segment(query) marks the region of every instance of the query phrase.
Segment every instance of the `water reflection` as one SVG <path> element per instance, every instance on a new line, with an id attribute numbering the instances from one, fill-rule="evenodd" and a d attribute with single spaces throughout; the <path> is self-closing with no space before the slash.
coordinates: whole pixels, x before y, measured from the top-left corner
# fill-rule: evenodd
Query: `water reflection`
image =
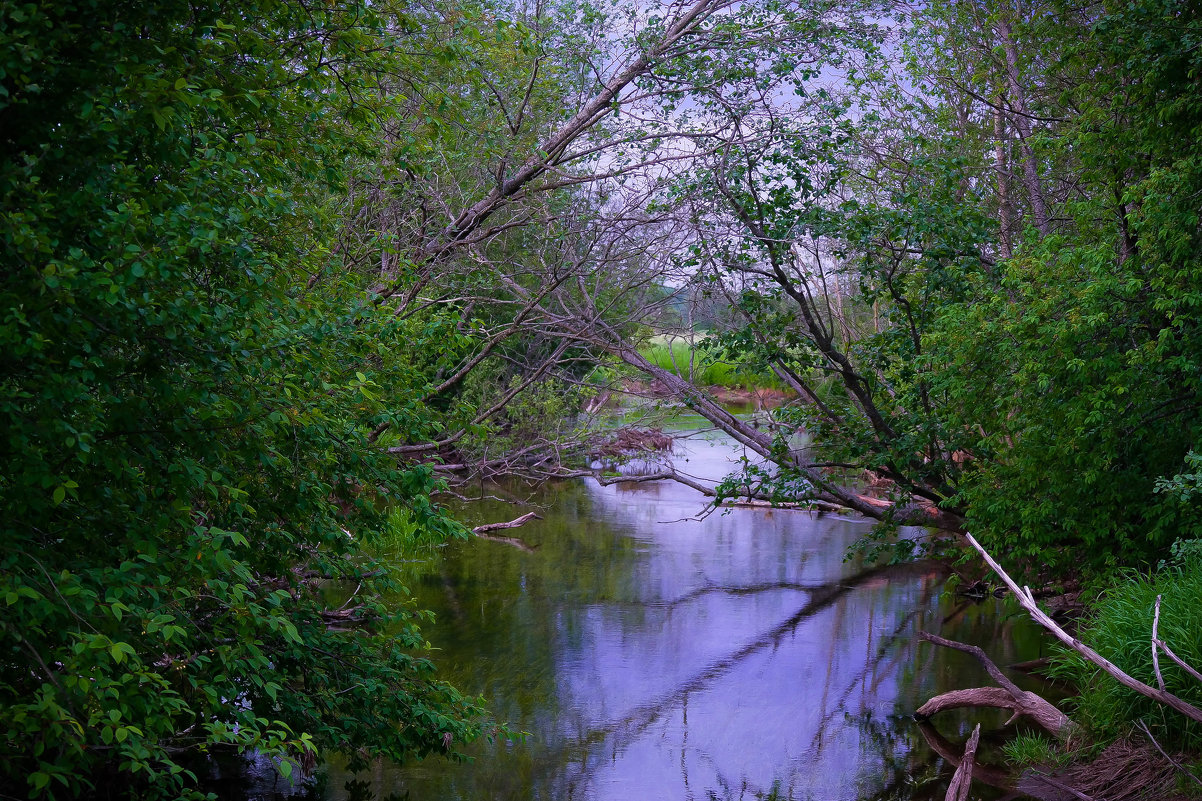
<path id="1" fill-rule="evenodd" d="M 562 485 L 543 497 L 542 519 L 513 532 L 537 547 L 532 553 L 485 540 L 451 546 L 419 575 L 418 602 L 438 614 L 438 624 L 426 628 L 444 674 L 463 690 L 487 696 L 498 717 L 531 734 L 525 742 L 478 746 L 468 766 L 432 761 L 404 768 L 381 764 L 362 779 L 381 797 L 391 793 L 416 799 L 787 799 L 941 798 L 947 782 L 938 753 L 906 715 L 938 691 L 988 682 L 972 658 L 915 642 L 920 629 L 983 644 L 1000 665 L 1037 656 L 1038 636 L 1000 613 L 994 603 L 967 607 L 941 593 L 943 573 L 932 563 L 882 569 L 842 560 L 847 546 L 867 530 L 865 522 L 785 510 L 729 509 L 699 518 L 701 496 L 687 487 L 661 482 L 603 487 L 591 483 Z M 677 464 L 694 475 L 718 479 L 741 455 L 717 437 L 687 442 Z M 942 716 L 940 729 L 954 739 L 979 719 L 989 728 L 1001 724 L 1001 712 Z M 513 506 L 482 501 L 465 511 L 485 522 L 515 517 Z M 328 779 L 328 798 L 343 798 L 346 778 L 334 770 Z"/>

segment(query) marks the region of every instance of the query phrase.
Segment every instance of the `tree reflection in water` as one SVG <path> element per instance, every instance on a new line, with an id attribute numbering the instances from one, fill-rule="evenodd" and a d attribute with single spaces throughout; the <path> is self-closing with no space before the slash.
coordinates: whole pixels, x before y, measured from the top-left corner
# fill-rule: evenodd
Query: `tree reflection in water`
<path id="1" fill-rule="evenodd" d="M 941 746 L 928 742 L 909 715 L 931 694 L 988 682 L 972 657 L 917 642 L 920 629 L 984 645 L 1000 665 L 1038 656 L 1039 635 L 1021 619 L 1007 619 L 993 598 L 972 606 L 942 594 L 943 573 L 932 563 L 880 568 L 842 560 L 847 546 L 868 529 L 859 521 L 772 509 L 735 509 L 694 519 L 702 504 L 696 492 L 672 483 L 628 489 L 565 483 L 537 500 L 544 518 L 519 530 L 534 553 L 480 540 L 447 547 L 427 563 L 410 565 L 418 604 L 437 611 L 439 623 L 426 629 L 447 676 L 462 688 L 489 698 L 498 717 L 531 734 L 523 743 L 476 746 L 474 763 L 450 766 L 438 760 L 401 768 L 384 764 L 359 777 L 376 796 L 409 792 L 414 799 L 529 799 L 599 801 L 610 799 L 941 799 L 951 772 Z M 679 457 L 692 474 L 715 479 L 731 468 L 729 444 L 690 439 Z M 966 711 L 939 717 L 938 725 L 949 739 L 962 738 L 977 720 L 988 730 L 1003 723 L 1004 713 Z M 482 502 L 467 508 L 471 523 L 512 519 L 513 505 Z M 345 776 L 332 769 L 325 797 L 346 799 Z"/>

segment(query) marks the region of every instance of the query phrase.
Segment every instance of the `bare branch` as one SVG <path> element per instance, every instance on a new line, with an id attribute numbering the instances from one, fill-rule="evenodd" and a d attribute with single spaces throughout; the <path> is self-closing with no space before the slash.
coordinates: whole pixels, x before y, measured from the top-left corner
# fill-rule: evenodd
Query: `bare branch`
<path id="1" fill-rule="evenodd" d="M 1162 596 L 1158 594 L 1156 598 L 1154 616 L 1152 627 L 1151 644 L 1152 662 L 1159 689 L 1165 692 L 1165 683 L 1159 666 L 1158 651 L 1158 627 L 1160 615 L 1160 607 Z"/>
<path id="2" fill-rule="evenodd" d="M 945 797 L 945 801 L 967 801 L 972 780 L 973 766 L 980 735 L 980 724 L 978 723 L 974 728 L 967 742 L 962 759 L 954 773 Z"/>
<path id="3" fill-rule="evenodd" d="M 479 535 L 498 530 L 517 528 L 532 520 L 539 520 L 543 519 L 540 515 L 535 512 L 529 512 L 513 520 L 506 522 L 485 524 L 474 527 L 472 530 L 474 534 Z"/>
<path id="4" fill-rule="evenodd" d="M 922 717 L 927 717 L 946 709 L 968 706 L 985 706 L 1007 708 L 1015 711 L 1011 721 L 1021 715 L 1029 717 L 1044 729 L 1057 736 L 1064 737 L 1072 727 L 1071 720 L 1046 700 L 1033 693 L 1023 690 L 1013 683 L 979 647 L 949 640 L 927 632 L 920 632 L 919 637 L 934 644 L 971 654 L 983 665 L 990 676 L 1001 688 L 981 688 L 949 692 L 933 698 L 920 707 L 916 714 Z"/>
<path id="5" fill-rule="evenodd" d="M 1141 729 L 1151 742 L 1156 749 L 1179 771 L 1190 778 L 1196 784 L 1202 787 L 1202 781 L 1191 771 L 1168 754 L 1161 746 L 1153 736 L 1144 721 L 1141 719 L 1137 721 L 1137 726 Z"/>
<path id="6" fill-rule="evenodd" d="M 484 524 L 473 528 L 472 532 L 479 538 L 512 546 L 524 551 L 532 553 L 537 550 L 537 546 L 532 546 L 518 538 L 497 535 L 490 533 L 499 530 L 517 528 L 532 520 L 544 518 L 534 512 L 529 512 L 511 521 L 498 523 Z"/>
<path id="7" fill-rule="evenodd" d="M 1067 633 L 1040 608 L 1028 588 L 1021 588 L 1002 568 L 971 534 L 964 534 L 967 540 L 1014 594 L 1018 602 L 1034 620 L 1054 635 L 1057 639 L 1114 678 L 1121 684 L 1138 693 L 1166 705 L 1192 720 L 1202 722 L 1202 710 L 1174 695 L 1150 686 L 1132 677 L 1088 646 Z"/>

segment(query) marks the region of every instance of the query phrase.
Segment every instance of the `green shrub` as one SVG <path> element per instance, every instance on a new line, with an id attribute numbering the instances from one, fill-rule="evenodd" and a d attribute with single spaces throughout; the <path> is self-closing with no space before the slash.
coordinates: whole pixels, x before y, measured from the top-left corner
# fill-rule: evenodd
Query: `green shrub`
<path id="1" fill-rule="evenodd" d="M 336 254 L 346 172 L 375 136 L 353 137 L 345 125 L 359 110 L 345 107 L 323 59 L 336 59 L 345 85 L 368 95 L 373 73 L 351 65 L 388 49 L 364 32 L 385 27 L 369 3 L 323 9 L 272 3 L 81 2 L 6 5 L 0 13 L 0 110 L 4 119 L 0 164 L 0 442 L 0 785 L 9 796 L 66 798 L 115 787 L 131 798 L 185 798 L 198 782 L 188 766 L 214 752 L 256 752 L 289 767 L 335 750 L 352 763 L 451 752 L 479 733 L 477 706 L 434 677 L 414 609 L 394 601 L 397 586 L 362 549 L 387 526 L 382 510 L 402 506 L 425 536 L 447 536 L 455 528 L 428 500 L 438 484 L 428 467 L 399 465 L 371 440 L 384 425 L 413 440 L 433 435 L 432 413 L 414 402 L 424 384 L 404 357 L 444 347 L 456 320 L 420 328 L 367 301 L 365 286 Z M 326 590 L 354 592 L 353 601 L 331 609 Z"/>

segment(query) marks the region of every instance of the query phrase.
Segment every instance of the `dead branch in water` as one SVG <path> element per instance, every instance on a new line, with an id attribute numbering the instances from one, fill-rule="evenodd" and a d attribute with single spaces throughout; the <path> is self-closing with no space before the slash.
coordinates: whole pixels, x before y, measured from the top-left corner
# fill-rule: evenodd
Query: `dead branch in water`
<path id="1" fill-rule="evenodd" d="M 980 724 L 978 723 L 975 727 L 966 745 L 963 756 L 954 773 L 945 797 L 945 801 L 967 801 L 972 779 L 974 761 L 980 735 Z"/>
<path id="2" fill-rule="evenodd" d="M 529 512 L 519 517 L 507 522 L 484 524 L 473 528 L 471 532 L 480 538 L 512 546 L 528 552 L 534 552 L 538 546 L 532 546 L 517 538 L 495 535 L 489 532 L 507 529 L 518 528 L 531 520 L 543 518 L 535 512 Z"/>
<path id="3" fill-rule="evenodd" d="M 1024 672 L 1038 672 L 1047 668 L 1051 665 L 1051 658 L 1046 656 L 1030 660 L 1023 661 L 1007 665 L 1007 668 Z"/>
<path id="4" fill-rule="evenodd" d="M 976 658 L 983 665 L 990 676 L 1000 686 L 958 690 L 942 694 L 927 701 L 915 714 L 921 718 L 926 718 L 946 709 L 983 706 L 1010 709 L 1014 713 L 1007 724 L 1022 716 L 1028 717 L 1050 733 L 1059 737 L 1065 737 L 1072 725 L 1071 720 L 1053 705 L 1034 693 L 1023 690 L 1011 681 L 979 647 L 956 642 L 922 631 L 919 636 L 923 639 L 934 644 L 968 653 Z"/>
<path id="5" fill-rule="evenodd" d="M 958 767 L 963 761 L 963 749 L 956 746 L 946 738 L 930 723 L 919 721 L 917 729 L 931 749 L 949 764 Z M 972 766 L 972 775 L 977 782 L 1008 791 L 1014 790 L 1014 777 L 1008 770 L 992 765 L 975 761 L 975 754 Z"/>
<path id="6" fill-rule="evenodd" d="M 965 534 L 965 538 L 978 552 L 1015 596 L 1020 605 L 1028 612 L 1031 617 L 1063 643 L 1114 678 L 1121 684 L 1138 693 L 1166 705 L 1193 720 L 1202 722 L 1202 710 L 1172 694 L 1146 684 L 1132 677 L 1090 647 L 1070 635 L 1039 607 L 1028 587 L 1020 587 L 1004 570 L 971 534 Z"/>
<path id="7" fill-rule="evenodd" d="M 673 444 L 673 437 L 658 428 L 642 429 L 627 426 L 619 429 L 610 436 L 594 445 L 594 454 L 600 457 L 616 457 L 639 453 L 671 451 Z"/>
<path id="8" fill-rule="evenodd" d="M 498 530 L 517 528 L 534 519 L 544 519 L 535 512 L 529 512 L 513 520 L 506 522 L 485 524 L 474 527 L 472 530 L 474 534 L 479 535 Z"/>

